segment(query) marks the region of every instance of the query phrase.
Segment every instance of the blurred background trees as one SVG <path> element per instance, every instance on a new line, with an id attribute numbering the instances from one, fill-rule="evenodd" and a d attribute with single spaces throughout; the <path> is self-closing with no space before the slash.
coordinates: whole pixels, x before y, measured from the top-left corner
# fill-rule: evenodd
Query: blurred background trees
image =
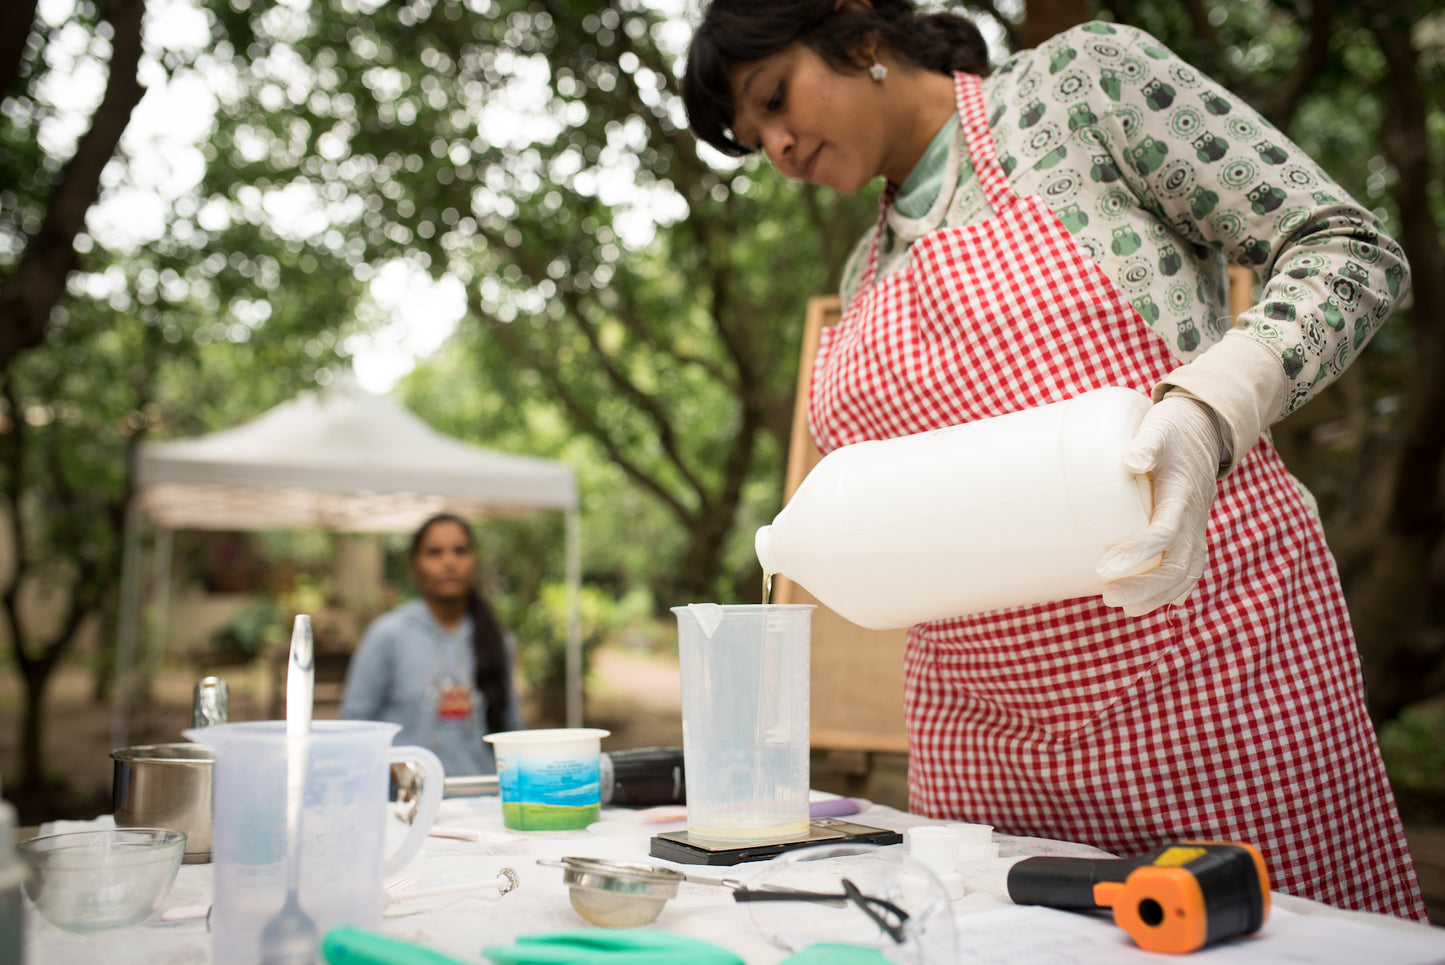
<path id="1" fill-rule="evenodd" d="M 131 452 L 141 439 L 189 435 L 233 424 L 342 370 L 358 336 L 388 321 L 368 286 L 398 270 L 451 284 L 465 310 L 455 335 L 401 383 L 399 396 L 440 430 L 492 447 L 568 459 L 582 479 L 586 581 L 614 601 L 642 591 L 654 609 L 698 599 L 754 601 L 759 587 L 751 533 L 779 508 L 805 300 L 834 288 L 846 252 L 876 214 L 876 193 L 852 197 L 785 184 L 763 162 L 731 162 L 699 147 L 685 128 L 675 77 L 694 7 L 627 0 L 16 0 L 0 19 L 0 471 L 11 523 L 12 560 L 0 568 L 0 601 L 30 705 L 23 780 L 39 781 L 45 679 L 87 620 L 113 626 Z M 1357 623 L 1373 711 L 1381 722 L 1445 688 L 1445 571 L 1440 472 L 1445 429 L 1442 152 L 1445 124 L 1445 15 L 1420 2 L 1207 0 L 1177 5 L 1073 2 L 963 4 L 988 32 L 996 59 L 1090 16 L 1140 25 L 1259 107 L 1357 197 L 1382 212 L 1414 264 L 1414 297 L 1339 384 L 1276 430 L 1287 461 L 1318 495 Z M 495 527 L 490 552 L 507 570 L 499 606 L 517 622 L 551 620 L 533 556 L 535 526 Z M 26 592 L 63 593 L 71 615 L 57 627 L 26 626 Z"/>

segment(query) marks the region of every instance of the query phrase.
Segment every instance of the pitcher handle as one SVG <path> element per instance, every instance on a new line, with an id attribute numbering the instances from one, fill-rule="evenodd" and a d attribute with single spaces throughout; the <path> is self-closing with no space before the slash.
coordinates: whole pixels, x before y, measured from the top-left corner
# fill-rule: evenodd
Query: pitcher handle
<path id="1" fill-rule="evenodd" d="M 392 764 L 409 763 L 420 765 L 423 775 L 417 812 L 407 834 L 395 851 L 387 857 L 384 867 L 384 877 L 390 878 L 410 863 L 424 843 L 439 809 L 444 790 L 445 776 L 442 763 L 432 751 L 418 746 L 394 746 L 390 748 L 389 760 Z"/>

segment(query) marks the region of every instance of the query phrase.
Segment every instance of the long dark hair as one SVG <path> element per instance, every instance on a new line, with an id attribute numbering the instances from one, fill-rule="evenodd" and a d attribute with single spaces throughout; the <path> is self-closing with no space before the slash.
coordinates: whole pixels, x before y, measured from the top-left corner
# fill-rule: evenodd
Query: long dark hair
<path id="1" fill-rule="evenodd" d="M 681 88 L 690 126 L 699 138 L 728 155 L 740 157 L 753 151 L 733 138 L 730 130 L 734 112 L 727 68 L 732 64 L 757 62 L 798 42 L 805 43 L 838 73 L 858 73 L 871 65 L 864 56 L 869 40 L 876 40 L 904 62 L 949 75 L 957 70 L 984 76 L 988 69 L 986 44 L 976 25 L 961 15 L 943 12 L 920 15 L 911 0 L 873 0 L 869 3 L 833 0 L 713 0 L 692 40 Z"/>
<path id="2" fill-rule="evenodd" d="M 475 668 L 475 682 L 486 703 L 486 729 L 489 734 L 508 728 L 511 693 L 509 684 L 510 668 L 502 629 L 489 606 L 474 585 L 467 592 L 467 610 L 472 619 L 472 644 Z M 441 523 L 451 523 L 461 527 L 468 545 L 475 550 L 475 539 L 470 524 L 454 514 L 441 513 L 428 518 L 412 535 L 408 559 L 415 560 L 422 541 L 430 528 Z"/>

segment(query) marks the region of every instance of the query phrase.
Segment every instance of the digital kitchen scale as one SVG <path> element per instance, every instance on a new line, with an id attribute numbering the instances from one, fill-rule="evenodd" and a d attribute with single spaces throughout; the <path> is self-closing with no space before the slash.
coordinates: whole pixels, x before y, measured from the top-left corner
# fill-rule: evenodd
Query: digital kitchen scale
<path id="1" fill-rule="evenodd" d="M 758 843 L 721 842 L 703 839 L 691 840 L 687 830 L 664 832 L 651 838 L 649 855 L 681 863 L 723 866 L 768 859 L 789 850 L 823 844 L 862 843 L 883 845 L 898 844 L 904 839 L 900 833 L 832 818 L 814 818 L 807 832 L 795 838 Z"/>

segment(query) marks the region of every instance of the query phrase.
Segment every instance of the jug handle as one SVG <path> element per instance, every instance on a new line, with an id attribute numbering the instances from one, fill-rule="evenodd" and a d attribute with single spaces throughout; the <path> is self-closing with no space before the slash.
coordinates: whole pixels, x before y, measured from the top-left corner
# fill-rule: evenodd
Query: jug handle
<path id="1" fill-rule="evenodd" d="M 393 853 L 386 858 L 383 876 L 389 878 L 397 873 L 415 857 L 427 837 L 440 806 L 444 791 L 445 778 L 443 765 L 435 754 L 426 748 L 415 746 L 392 746 L 389 759 L 392 764 L 409 763 L 420 765 L 423 775 L 418 809 L 407 835 Z"/>

